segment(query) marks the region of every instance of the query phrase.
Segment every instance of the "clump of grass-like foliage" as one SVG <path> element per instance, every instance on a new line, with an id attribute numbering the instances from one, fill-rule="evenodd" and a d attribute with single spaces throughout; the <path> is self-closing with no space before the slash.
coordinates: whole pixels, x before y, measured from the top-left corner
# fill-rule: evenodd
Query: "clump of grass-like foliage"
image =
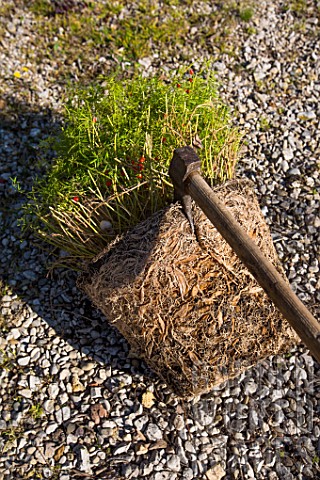
<path id="1" fill-rule="evenodd" d="M 187 145 L 196 145 L 201 158 L 203 175 L 215 184 L 233 177 L 240 137 L 237 130 L 230 127 L 228 110 L 217 97 L 213 73 L 195 75 L 191 69 L 166 78 L 160 77 L 144 78 L 136 73 L 131 79 L 121 79 L 114 75 L 98 85 L 78 89 L 71 93 L 65 107 L 65 126 L 57 137 L 50 140 L 58 155 L 44 178 L 37 179 L 32 190 L 26 216 L 34 231 L 47 242 L 69 253 L 74 262 L 80 263 L 91 258 L 101 251 L 115 235 L 125 231 L 169 203 L 173 197 L 173 188 L 167 171 L 175 148 Z"/>

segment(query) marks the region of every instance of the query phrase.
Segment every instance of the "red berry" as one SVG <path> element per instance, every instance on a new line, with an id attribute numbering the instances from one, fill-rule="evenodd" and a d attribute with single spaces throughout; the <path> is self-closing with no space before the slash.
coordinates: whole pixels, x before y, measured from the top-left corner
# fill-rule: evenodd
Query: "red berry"
<path id="1" fill-rule="evenodd" d="M 75 202 L 79 202 L 79 198 L 80 197 L 76 196 L 71 199 Z"/>
<path id="2" fill-rule="evenodd" d="M 180 88 L 181 86 L 181 84 L 179 82 L 177 85 L 177 88 Z"/>
<path id="3" fill-rule="evenodd" d="M 194 73 L 194 72 L 191 68 L 189 71 L 190 76 L 191 75 L 195 74 Z"/>
<path id="4" fill-rule="evenodd" d="M 163 144 L 164 143 L 166 142 L 166 138 L 164 136 L 162 139 Z"/>
<path id="5" fill-rule="evenodd" d="M 112 186 L 112 180 L 107 180 L 106 183 L 107 188 L 108 187 Z"/>
<path id="6" fill-rule="evenodd" d="M 189 88 L 188 90 L 187 88 L 186 93 L 189 94 L 190 92 Z"/>
<path id="7" fill-rule="evenodd" d="M 138 173 L 137 178 L 142 179 L 143 177 L 143 175 L 142 174 L 139 174 Z"/>
<path id="8" fill-rule="evenodd" d="M 191 78 L 189 78 L 189 82 L 192 83 L 193 81 L 193 79 Z"/>
<path id="9" fill-rule="evenodd" d="M 139 162 L 140 164 L 145 162 L 145 157 L 143 156 L 141 156 L 139 160 Z"/>
<path id="10" fill-rule="evenodd" d="M 96 123 L 97 121 L 97 117 L 93 117 L 92 120 L 93 123 Z"/>

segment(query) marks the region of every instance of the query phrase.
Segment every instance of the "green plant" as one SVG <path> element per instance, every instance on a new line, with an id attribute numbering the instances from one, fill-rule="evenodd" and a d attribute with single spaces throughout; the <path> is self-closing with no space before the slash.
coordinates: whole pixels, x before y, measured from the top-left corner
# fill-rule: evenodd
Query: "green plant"
<path id="1" fill-rule="evenodd" d="M 249 7 L 244 7 L 246 8 L 240 9 L 239 14 L 241 20 L 245 22 L 249 22 L 253 16 L 254 12 L 253 8 Z"/>
<path id="2" fill-rule="evenodd" d="M 286 11 L 290 10 L 296 13 L 303 13 L 306 9 L 308 5 L 306 0 L 288 0 L 284 3 L 283 10 Z"/>
<path id="3" fill-rule="evenodd" d="M 0 296 L 5 296 L 8 291 L 8 287 L 2 279 L 0 279 Z"/>
<path id="4" fill-rule="evenodd" d="M 19 0 L 19 4 L 33 16 L 35 29 L 40 44 L 35 51 L 28 43 L 22 50 L 35 65 L 41 65 L 44 59 L 47 63 L 54 59 L 55 69 L 47 79 L 55 83 L 59 80 L 74 79 L 74 68 L 80 81 L 88 83 L 101 71 L 105 73 L 114 70 L 115 62 L 135 62 L 147 57 L 161 56 L 163 61 L 179 56 L 186 65 L 195 59 L 194 44 L 200 45 L 211 53 L 216 54 L 217 49 L 229 55 L 235 55 L 235 49 L 230 40 L 230 36 L 241 19 L 239 13 L 252 5 L 251 1 L 218 0 L 214 3 L 215 7 L 211 9 L 204 5 L 196 9 L 192 0 L 153 2 L 146 0 L 140 0 L 133 5 L 123 0 L 112 1 L 104 0 L 73 2 L 52 2 L 48 0 Z M 0 20 L 0 30 L 6 31 L 5 25 L 11 14 L 12 6 L 0 7 Z M 105 58 L 109 61 L 101 63 L 99 58 Z M 115 60 L 109 62 L 110 56 Z"/>
<path id="5" fill-rule="evenodd" d="M 110 448 L 109 446 L 105 448 L 104 451 L 107 457 L 109 457 L 111 454 L 111 446 Z"/>
<path id="6" fill-rule="evenodd" d="M 253 35 L 257 33 L 257 31 L 255 27 L 249 26 L 248 26 L 246 30 L 247 34 L 249 35 Z"/>
<path id="7" fill-rule="evenodd" d="M 1 334 L 5 334 L 8 330 L 9 329 L 8 326 L 7 322 L 4 316 L 0 313 L 0 332 Z M 2 354 L 0 349 L 0 357 L 1 359 Z M 0 365 L 2 363 L 0 359 Z"/>
<path id="8" fill-rule="evenodd" d="M 4 443 L 4 444 L 2 448 L 1 453 L 5 454 L 4 453 L 11 449 L 17 439 L 22 437 L 23 433 L 23 428 L 20 426 L 15 427 L 11 426 L 6 429 L 2 430 L 0 434 L 0 439 L 1 437 Z"/>
<path id="9" fill-rule="evenodd" d="M 35 1 L 31 2 L 30 7 L 29 7 L 32 12 L 38 15 L 45 15 L 43 16 L 50 15 L 52 12 L 52 6 L 49 0 L 33 0 Z"/>
<path id="10" fill-rule="evenodd" d="M 42 417 L 43 413 L 43 409 L 40 404 L 35 404 L 34 406 L 33 404 L 29 410 L 29 413 L 32 418 L 36 420 Z"/>
<path id="11" fill-rule="evenodd" d="M 12 177 L 11 180 L 13 188 L 17 191 L 15 192 L 21 193 L 25 193 L 20 183 L 17 179 L 16 177 Z"/>
<path id="12" fill-rule="evenodd" d="M 169 203 L 173 196 L 172 186 L 168 173 L 168 169 L 175 147 L 196 144 L 203 147 L 199 151 L 204 176 L 213 184 L 233 177 L 240 139 L 239 131 L 230 127 L 228 110 L 217 97 L 215 80 L 212 73 L 195 75 L 191 68 L 168 78 L 144 78 L 137 74 L 133 78 L 124 80 L 115 75 L 106 79 L 100 84 L 71 92 L 65 111 L 65 125 L 59 136 L 50 140 L 52 147 L 57 151 L 57 157 L 45 178 L 37 180 L 29 197 L 30 201 L 26 208 L 25 223 L 47 242 L 68 252 L 76 260 L 93 258 L 115 235 L 125 231 Z"/>
<path id="13" fill-rule="evenodd" d="M 268 131 L 270 128 L 270 123 L 268 119 L 269 118 L 264 117 L 261 117 L 259 121 L 260 123 L 260 130 L 266 132 L 264 131 Z"/>
<path id="14" fill-rule="evenodd" d="M 0 348 L 0 368 L 8 371 L 16 368 L 15 361 L 16 354 L 15 353 L 12 349 L 13 348 L 9 347 L 9 352 L 11 356 L 4 350 Z M 1 327 L 5 333 L 6 329 L 7 331 L 7 325 L 6 323 L 1 325 Z"/>

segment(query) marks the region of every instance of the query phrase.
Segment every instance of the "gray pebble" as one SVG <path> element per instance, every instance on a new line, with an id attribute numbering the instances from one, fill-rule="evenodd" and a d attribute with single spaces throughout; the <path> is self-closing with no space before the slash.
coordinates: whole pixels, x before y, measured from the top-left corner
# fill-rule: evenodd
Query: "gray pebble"
<path id="1" fill-rule="evenodd" d="M 85 372 L 87 372 L 95 368 L 96 366 L 96 364 L 92 362 L 83 362 L 81 365 L 81 369 Z"/>
<path id="2" fill-rule="evenodd" d="M 185 468 L 184 470 L 183 468 L 182 475 L 182 479 L 185 480 L 192 480 L 194 477 L 193 470 L 190 468 Z"/>
<path id="3" fill-rule="evenodd" d="M 56 398 L 59 392 L 59 388 L 58 384 L 54 383 L 48 386 L 48 393 L 50 398 Z"/>
<path id="4" fill-rule="evenodd" d="M 180 471 L 180 459 L 178 455 L 170 455 L 168 459 L 166 465 L 169 470 L 177 472 Z"/>
<path id="5" fill-rule="evenodd" d="M 298 118 L 303 121 L 307 121 L 311 120 L 316 119 L 316 116 L 315 112 L 311 111 L 303 111 L 305 112 L 301 112 L 298 114 Z"/>
<path id="6" fill-rule="evenodd" d="M 149 441 L 156 441 L 162 439 L 162 432 L 159 427 L 155 424 L 151 423 L 149 423 L 144 433 L 146 437 Z"/>
<path id="7" fill-rule="evenodd" d="M 19 390 L 19 394 L 24 397 L 30 399 L 32 398 L 32 393 L 30 389 L 21 389 L 23 390 Z"/>
<path id="8" fill-rule="evenodd" d="M 196 453 L 196 451 L 192 443 L 189 440 L 185 442 L 185 450 L 190 453 Z"/>
<path id="9" fill-rule="evenodd" d="M 62 409 L 62 417 L 64 422 L 68 420 L 71 416 L 71 411 L 70 407 L 66 406 L 65 405 Z"/>
<path id="10" fill-rule="evenodd" d="M 18 365 L 23 366 L 25 366 L 29 364 L 30 360 L 30 356 L 26 356 L 24 357 L 19 357 L 17 361 Z"/>
<path id="11" fill-rule="evenodd" d="M 161 471 L 163 472 L 158 472 L 153 476 L 153 480 L 170 480 L 171 476 L 170 472 L 169 472 Z"/>
<path id="12" fill-rule="evenodd" d="M 138 430 L 142 431 L 147 423 L 148 423 L 149 419 L 150 418 L 146 415 L 143 416 L 138 418 L 133 422 L 134 425 L 137 429 Z"/>
<path id="13" fill-rule="evenodd" d="M 54 412 L 54 408 L 55 404 L 54 400 L 49 400 L 51 399 L 47 400 L 43 403 L 43 408 L 46 413 L 50 414 Z"/>
<path id="14" fill-rule="evenodd" d="M 290 168 L 290 167 L 287 161 L 285 160 L 284 159 L 281 163 L 281 169 L 285 172 L 287 172 Z"/>
<path id="15" fill-rule="evenodd" d="M 283 151 L 283 156 L 285 161 L 289 161 L 293 159 L 294 157 L 294 155 L 292 149 L 288 148 L 284 148 Z"/>
<path id="16" fill-rule="evenodd" d="M 79 470 L 88 474 L 92 474 L 92 469 L 90 461 L 90 456 L 88 451 L 86 447 L 84 446 L 80 446 L 79 450 L 78 461 L 78 466 Z"/>

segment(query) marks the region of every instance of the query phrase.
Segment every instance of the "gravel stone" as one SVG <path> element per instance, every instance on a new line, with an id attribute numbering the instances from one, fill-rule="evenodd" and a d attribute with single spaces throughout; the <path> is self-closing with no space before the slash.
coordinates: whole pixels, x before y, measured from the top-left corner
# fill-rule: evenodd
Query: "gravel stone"
<path id="1" fill-rule="evenodd" d="M 159 427 L 155 424 L 151 423 L 149 423 L 145 431 L 145 435 L 148 440 L 151 441 L 156 441 L 162 439 L 162 432 Z"/>
<path id="2" fill-rule="evenodd" d="M 286 149 L 283 149 L 283 156 L 285 160 L 285 161 L 289 161 L 293 159 L 294 157 L 294 155 L 292 149 L 288 148 L 284 148 Z"/>
<path id="3" fill-rule="evenodd" d="M 23 366 L 24 366 L 28 365 L 30 361 L 30 357 L 28 356 L 24 356 L 26 357 L 19 357 L 17 361 L 18 365 Z"/>
<path id="4" fill-rule="evenodd" d="M 185 444 L 185 450 L 190 453 L 196 453 L 196 451 L 193 445 L 190 441 L 186 441 Z"/>
<path id="5" fill-rule="evenodd" d="M 47 435 L 49 435 L 57 430 L 58 426 L 58 424 L 54 423 L 49 424 L 46 428 L 46 430 L 45 430 Z"/>
<path id="6" fill-rule="evenodd" d="M 156 480 L 170 480 L 171 476 L 170 472 L 161 471 L 163 472 L 158 472 L 154 475 L 153 479 Z"/>
<path id="7" fill-rule="evenodd" d="M 54 400 L 46 400 L 43 405 L 43 407 L 46 413 L 50 414 L 54 412 L 55 404 Z"/>
<path id="8" fill-rule="evenodd" d="M 180 471 L 180 459 L 178 455 L 171 455 L 168 459 L 166 465 L 169 470 L 177 472 Z"/>
<path id="9" fill-rule="evenodd" d="M 95 363 L 91 362 L 85 362 L 81 364 L 81 369 L 85 372 L 86 372 L 90 371 L 96 367 Z"/>
<path id="10" fill-rule="evenodd" d="M 180 460 L 183 465 L 188 465 L 188 459 L 185 452 L 184 448 L 180 446 L 180 447 L 177 448 L 177 455 L 179 456 Z"/>
<path id="11" fill-rule="evenodd" d="M 108 467 L 110 477 L 153 480 L 241 478 L 299 480 L 320 478 L 319 458 L 319 367 L 302 343 L 283 356 L 268 358 L 241 375 L 218 386 L 205 396 L 190 402 L 182 402 L 138 359 L 133 357 L 126 342 L 90 304 L 76 286 L 77 275 L 62 268 L 47 275 L 48 253 L 41 250 L 39 241 L 22 234 L 19 219 L 26 201 L 25 193 L 16 191 L 11 179 L 17 178 L 25 192 L 30 189 L 35 177 L 42 175 L 55 154 L 49 150 L 45 160 L 41 157 L 39 143 L 64 124 L 61 113 L 65 96 L 65 76 L 60 77 L 59 68 L 66 64 L 70 83 L 82 82 L 81 75 L 90 71 L 96 80 L 118 67 L 129 74 L 133 67 L 120 45 L 112 50 L 102 42 L 95 42 L 95 51 L 87 58 L 73 60 L 65 56 L 64 38 L 77 14 L 71 11 L 63 18 L 60 13 L 47 19 L 45 11 L 36 14 L 27 2 L 5 0 L 0 13 L 0 78 L 1 88 L 0 111 L 0 291 L 0 431 L 0 480 L 32 478 L 38 476 L 70 480 L 79 473 L 96 478 L 108 476 L 102 469 Z M 216 74 L 221 97 L 230 108 L 236 125 L 245 135 L 237 175 L 253 180 L 262 211 L 270 228 L 278 254 L 292 287 L 307 306 L 318 318 L 320 299 L 319 278 L 320 106 L 320 65 L 319 0 L 304 1 L 302 11 L 296 1 L 281 0 L 277 1 L 262 0 L 249 21 L 241 20 L 241 4 L 230 7 L 228 2 L 176 2 L 175 13 L 183 7 L 183 18 L 187 18 L 185 40 L 175 54 L 151 42 L 146 53 L 137 56 L 136 63 L 144 76 L 166 74 L 184 65 L 198 72 L 209 59 Z M 99 29 L 120 32 L 118 21 L 135 23 L 139 2 L 128 3 Z M 165 22 L 163 2 L 154 1 L 151 14 Z M 156 402 L 150 409 L 141 404 L 144 391 L 154 392 Z M 51 22 L 52 36 L 42 33 L 45 21 Z M 215 22 L 215 15 L 223 10 L 223 21 Z M 71 9 L 88 2 L 70 1 Z M 64 27 L 55 31 L 55 27 L 62 18 Z M 60 2 L 45 2 L 49 9 Z M 85 33 L 80 43 L 85 48 Z"/>
<path id="12" fill-rule="evenodd" d="M 49 397 L 54 399 L 55 398 L 58 396 L 59 392 L 59 388 L 58 384 L 50 384 L 48 388 L 48 393 Z"/>
<path id="13" fill-rule="evenodd" d="M 144 427 L 145 427 L 149 420 L 149 417 L 146 415 L 145 415 L 141 417 L 136 419 L 133 423 L 137 430 L 143 431 Z"/>
<path id="14" fill-rule="evenodd" d="M 183 468 L 182 475 L 182 479 L 185 480 L 192 480 L 194 478 L 193 471 L 191 468 L 185 468 L 184 470 Z"/>
<path id="15" fill-rule="evenodd" d="M 130 443 L 126 444 L 125 444 L 121 446 L 118 446 L 113 452 L 114 455 L 119 455 L 127 452 L 129 449 L 131 445 Z"/>
<path id="16" fill-rule="evenodd" d="M 19 394 L 24 397 L 30 399 L 32 398 L 32 393 L 30 389 L 21 389 L 23 390 L 19 390 Z"/>
<path id="17" fill-rule="evenodd" d="M 92 467 L 90 461 L 90 456 L 88 451 L 86 447 L 82 446 L 79 449 L 79 453 L 78 464 L 79 470 L 88 474 L 92 474 Z"/>
<path id="18" fill-rule="evenodd" d="M 62 415 L 63 421 L 68 421 L 71 416 L 71 412 L 70 407 L 66 406 L 62 408 Z"/>

